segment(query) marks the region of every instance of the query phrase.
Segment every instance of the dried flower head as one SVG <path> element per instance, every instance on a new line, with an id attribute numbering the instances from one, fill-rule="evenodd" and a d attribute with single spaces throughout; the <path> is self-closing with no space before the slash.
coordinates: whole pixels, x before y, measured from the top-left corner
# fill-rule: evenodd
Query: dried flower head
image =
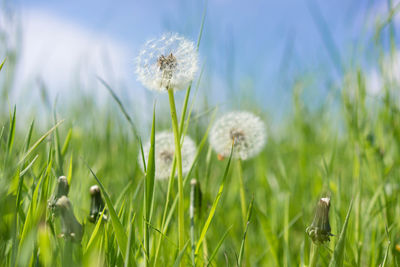
<path id="1" fill-rule="evenodd" d="M 172 132 L 165 131 L 156 134 L 155 139 L 155 177 L 158 179 L 167 179 L 170 175 L 172 167 L 175 150 L 174 136 Z M 194 142 L 187 136 L 185 136 L 183 143 L 181 147 L 182 161 L 182 173 L 185 174 L 189 171 L 194 160 L 196 152 L 196 146 Z M 143 147 L 146 163 L 147 163 L 150 147 L 150 141 Z M 143 170 L 142 158 L 140 153 L 139 156 L 139 163 Z"/>
<path id="2" fill-rule="evenodd" d="M 89 219 L 90 222 L 95 223 L 104 210 L 105 205 L 101 195 L 100 187 L 96 185 L 92 185 L 94 186 L 91 186 L 89 191 L 91 196 L 91 205 Z M 107 220 L 106 211 L 105 211 L 103 216 L 103 220 Z"/>
<path id="3" fill-rule="evenodd" d="M 331 231 L 329 220 L 330 198 L 326 197 L 320 199 L 317 205 L 315 216 L 311 226 L 306 229 L 306 232 L 310 237 L 314 243 L 318 244 L 322 244 L 325 242 L 330 241 L 330 237 L 332 236 Z"/>
<path id="4" fill-rule="evenodd" d="M 266 141 L 266 128 L 264 122 L 257 116 L 249 112 L 241 111 L 234 111 L 236 112 L 231 112 L 219 118 L 213 126 L 210 132 L 210 143 L 214 150 L 219 154 L 219 158 L 228 157 L 231 151 L 232 143 L 234 143 L 233 157 L 242 159 L 244 160 L 252 157 L 258 154 L 264 146 Z"/>
<path id="5" fill-rule="evenodd" d="M 66 177 L 64 176 L 60 176 L 57 181 L 56 187 L 55 188 L 53 194 L 48 202 L 48 205 L 50 209 L 54 212 L 54 208 L 57 201 L 61 196 L 68 196 L 69 188 L 68 182 Z"/>
<path id="6" fill-rule="evenodd" d="M 177 90 L 185 88 L 193 78 L 198 68 L 198 55 L 194 43 L 177 34 L 169 33 L 161 36 L 160 38 L 151 40 L 145 44 L 136 60 L 136 73 L 140 82 L 147 88 L 151 90 L 162 91 L 171 88 Z"/>
<path id="7" fill-rule="evenodd" d="M 71 240 L 76 242 L 80 242 L 82 238 L 83 233 L 83 229 L 81 224 L 77 220 L 73 212 L 73 208 L 69 199 L 65 196 L 61 196 L 57 201 L 55 205 L 55 214 L 60 217 L 62 232 L 62 236 L 67 240 Z"/>

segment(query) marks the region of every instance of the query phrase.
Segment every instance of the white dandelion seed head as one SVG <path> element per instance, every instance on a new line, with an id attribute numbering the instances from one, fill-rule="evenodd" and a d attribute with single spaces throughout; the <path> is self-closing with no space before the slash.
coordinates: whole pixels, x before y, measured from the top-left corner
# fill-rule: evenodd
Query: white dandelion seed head
<path id="1" fill-rule="evenodd" d="M 147 42 L 144 46 L 136 59 L 136 73 L 139 81 L 148 89 L 158 91 L 166 91 L 166 87 L 176 90 L 184 89 L 193 79 L 195 74 L 198 69 L 198 54 L 193 42 L 175 33 L 167 33 L 157 39 L 153 39 Z"/>
<path id="2" fill-rule="evenodd" d="M 211 129 L 209 141 L 214 150 L 220 155 L 224 157 L 229 157 L 232 145 L 234 141 L 233 157 L 245 160 L 257 155 L 264 147 L 266 140 L 266 127 L 263 121 L 257 116 L 249 112 L 241 111 L 235 111 L 227 114 L 218 119 Z"/>
<path id="3" fill-rule="evenodd" d="M 155 134 L 155 179 L 165 179 L 169 178 L 171 172 L 175 150 L 174 136 L 172 132 L 166 131 Z M 181 146 L 182 166 L 182 172 L 184 176 L 190 169 L 194 160 L 196 152 L 196 146 L 193 140 L 189 137 L 185 136 L 184 140 Z M 147 166 L 148 157 L 151 144 L 150 145 L 150 140 L 143 148 L 146 164 Z M 139 152 L 139 163 L 143 171 L 143 163 L 141 154 Z"/>

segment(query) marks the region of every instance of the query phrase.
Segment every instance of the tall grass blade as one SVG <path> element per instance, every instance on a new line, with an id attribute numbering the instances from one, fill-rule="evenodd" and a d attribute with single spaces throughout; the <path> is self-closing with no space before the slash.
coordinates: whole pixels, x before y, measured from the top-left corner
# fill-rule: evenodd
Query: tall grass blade
<path id="1" fill-rule="evenodd" d="M 86 166 L 94 177 L 97 183 L 101 189 L 110 215 L 112 225 L 115 232 L 116 239 L 122 255 L 124 259 L 126 254 L 127 241 L 127 237 L 125 231 L 121 222 L 118 217 L 108 193 L 99 179 L 93 171 L 85 161 Z"/>
<path id="2" fill-rule="evenodd" d="M 333 256 L 329 264 L 329 267 L 339 267 L 343 266 L 344 255 L 344 251 L 346 238 L 346 233 L 350 215 L 352 208 L 353 204 L 353 200 L 352 200 L 349 206 L 345 221 L 342 228 L 341 232 L 334 251 Z"/>
<path id="3" fill-rule="evenodd" d="M 224 173 L 223 178 L 216 197 L 211 208 L 207 219 L 204 225 L 202 230 L 196 247 L 195 254 L 198 255 L 199 251 L 199 250 L 204 239 L 211 222 L 212 218 L 213 218 L 219 201 L 222 195 L 222 194 L 227 176 L 229 169 L 232 157 L 233 147 L 233 143 L 232 145 L 231 152 Z"/>
<path id="4" fill-rule="evenodd" d="M 242 265 L 243 258 L 245 246 L 245 244 L 248 228 L 249 226 L 252 213 L 253 206 L 254 200 L 254 195 L 252 199 L 252 200 L 249 206 L 247 213 L 247 221 L 246 226 L 242 240 L 242 241 L 239 253 L 238 262 L 238 266 L 241 267 Z"/>
<path id="5" fill-rule="evenodd" d="M 139 144 L 140 150 L 141 152 L 144 169 L 146 172 L 146 167 L 145 156 L 143 150 L 142 142 L 135 125 L 134 124 L 132 119 L 126 110 L 122 102 L 113 90 L 101 77 L 97 76 L 97 78 L 109 92 L 113 98 L 116 102 L 129 124 Z"/>
<path id="6" fill-rule="evenodd" d="M 209 266 L 216 255 L 223 242 L 227 236 L 229 232 L 232 228 L 234 226 L 230 226 L 225 232 L 217 244 L 217 245 L 210 256 L 207 263 L 206 267 L 208 267 Z"/>
<path id="7" fill-rule="evenodd" d="M 150 257 L 149 232 L 149 225 L 146 223 L 150 223 L 151 211 L 153 205 L 152 205 L 154 189 L 155 171 L 155 103 L 153 109 L 153 116 L 150 142 L 151 142 L 148 159 L 147 169 L 146 171 L 144 187 L 144 220 L 143 224 L 144 238 L 144 244 L 145 250 L 144 250 L 146 261 L 146 267 L 149 263 L 148 261 Z"/>
<path id="8" fill-rule="evenodd" d="M 189 241 L 186 242 L 186 243 L 179 253 L 177 257 L 173 266 L 174 267 L 179 267 L 181 263 L 182 259 L 184 255 L 188 245 L 189 245 Z"/>
<path id="9" fill-rule="evenodd" d="M 36 143 L 32 145 L 29 149 L 20 160 L 18 163 L 18 165 L 22 164 L 29 155 L 45 140 L 54 130 L 64 122 L 64 120 L 63 120 L 61 121 L 60 121 L 47 132 L 41 137 L 40 137 Z"/>
<path id="10" fill-rule="evenodd" d="M 8 156 L 11 154 L 14 141 L 15 135 L 15 131 L 16 113 L 16 106 L 14 106 L 13 114 L 11 118 L 10 119 L 10 125 L 8 138 L 7 145 L 7 152 Z"/>

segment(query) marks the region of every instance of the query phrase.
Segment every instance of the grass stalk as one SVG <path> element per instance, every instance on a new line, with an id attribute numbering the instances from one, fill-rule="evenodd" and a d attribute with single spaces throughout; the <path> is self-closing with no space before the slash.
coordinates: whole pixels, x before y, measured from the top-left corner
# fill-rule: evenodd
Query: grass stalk
<path id="1" fill-rule="evenodd" d="M 176 108 L 175 103 L 174 92 L 172 88 L 169 88 L 168 91 L 170 107 L 172 125 L 175 141 L 175 155 L 177 164 L 178 178 L 178 193 L 179 197 L 178 204 L 178 245 L 179 251 L 183 249 L 184 245 L 184 198 L 183 185 L 182 164 L 181 151 L 180 138 Z"/>
<path id="2" fill-rule="evenodd" d="M 317 245 L 312 242 L 311 244 L 310 259 L 309 267 L 313 267 L 317 266 L 318 259 L 319 255 L 319 245 Z"/>
<path id="3" fill-rule="evenodd" d="M 191 182 L 190 201 L 190 229 L 191 249 L 191 255 L 192 265 L 195 266 L 196 266 L 195 261 L 195 235 L 194 231 L 195 227 L 194 215 L 195 209 L 195 194 L 196 180 L 193 181 L 195 182 Z"/>
<path id="4" fill-rule="evenodd" d="M 243 222 L 244 228 L 246 225 L 246 200 L 244 184 L 244 179 L 243 174 L 242 163 L 240 159 L 238 159 L 237 163 L 238 173 L 240 185 L 240 195 L 241 209 Z"/>

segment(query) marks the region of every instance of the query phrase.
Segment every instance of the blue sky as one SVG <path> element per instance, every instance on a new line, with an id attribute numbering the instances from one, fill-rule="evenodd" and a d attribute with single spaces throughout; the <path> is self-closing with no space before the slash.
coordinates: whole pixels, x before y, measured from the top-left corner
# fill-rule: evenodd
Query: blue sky
<path id="1" fill-rule="evenodd" d="M 374 22 L 379 14 L 385 14 L 387 0 L 285 0 L 281 1 L 261 0 L 246 1 L 240 0 L 209 0 L 207 4 L 207 13 L 203 37 L 200 48 L 201 60 L 204 67 L 204 81 L 201 88 L 217 103 L 227 103 L 238 106 L 242 95 L 252 92 L 262 108 L 268 110 L 282 108 L 290 102 L 292 81 L 310 74 L 320 77 L 323 81 L 336 78 L 340 71 L 339 65 L 347 66 L 357 54 L 359 47 L 369 47 Z M 129 76 L 125 84 L 142 94 L 144 89 L 134 81 L 133 60 L 142 45 L 147 39 L 155 37 L 166 31 L 179 32 L 196 41 L 205 1 L 174 0 L 170 1 L 107 1 L 103 0 L 91 1 L 66 1 L 19 0 L 13 3 L 16 10 L 21 10 L 22 18 L 28 13 L 33 20 L 48 19 L 38 28 L 51 24 L 53 19 L 66 26 L 71 33 L 75 30 L 83 30 L 79 36 L 91 35 L 94 43 L 103 40 L 116 45 L 109 46 L 106 51 L 115 50 L 109 53 L 121 53 L 117 57 L 126 58 L 115 62 L 118 70 L 125 69 L 119 76 Z M 69 42 L 74 45 L 82 38 L 65 39 L 67 48 Z M 65 58 L 76 58 L 67 54 L 76 52 L 72 51 L 65 51 Z M 338 54 L 340 59 L 332 57 L 332 51 Z M 333 49 L 327 49 L 326 43 L 327 39 Z M 320 88 L 320 94 L 324 93 L 327 88 Z M 236 98 L 228 97 L 235 91 Z M 61 36 L 64 28 L 59 27 Z"/>

